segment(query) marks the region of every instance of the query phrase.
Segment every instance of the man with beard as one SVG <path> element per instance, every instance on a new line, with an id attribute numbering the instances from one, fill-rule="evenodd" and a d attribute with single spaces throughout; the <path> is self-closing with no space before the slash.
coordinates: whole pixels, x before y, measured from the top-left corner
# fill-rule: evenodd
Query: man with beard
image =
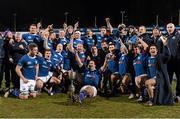
<path id="1" fill-rule="evenodd" d="M 38 63 L 36 59 L 35 59 L 38 52 L 38 46 L 34 43 L 30 43 L 28 49 L 29 47 L 29 51 L 26 55 L 22 56 L 17 65 L 15 71 L 16 69 L 16 72 L 20 78 L 20 91 L 19 98 L 23 100 L 29 99 L 27 98 L 30 96 L 31 96 L 35 98 L 36 96 L 35 88 L 36 82 L 36 81 L 38 78 Z"/>

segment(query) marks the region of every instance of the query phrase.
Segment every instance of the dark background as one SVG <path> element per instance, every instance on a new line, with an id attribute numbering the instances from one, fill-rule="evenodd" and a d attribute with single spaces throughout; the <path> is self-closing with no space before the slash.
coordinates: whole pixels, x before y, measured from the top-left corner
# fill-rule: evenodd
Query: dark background
<path id="1" fill-rule="evenodd" d="M 81 22 L 80 23 L 80 27 L 94 26 L 94 20 L 96 15 L 97 21 L 97 26 L 99 27 L 105 24 L 105 18 L 110 16 L 112 25 L 115 27 L 121 22 L 121 11 L 125 11 L 124 18 L 124 22 L 128 25 L 132 24 L 136 26 L 144 24 L 142 25 L 150 26 L 155 25 L 156 21 L 156 15 L 159 14 L 159 26 L 165 26 L 169 22 L 174 22 L 177 26 L 178 22 L 178 11 L 180 8 L 180 0 L 123 0 L 125 1 L 119 0 L 79 0 L 23 0 L 1 0 L 0 9 L 0 30 L 4 30 L 7 28 L 13 29 L 14 25 L 15 13 L 16 15 L 16 24 L 17 30 L 27 30 L 31 23 L 36 23 L 41 20 L 44 27 L 48 24 L 54 24 L 54 27 L 62 27 L 63 22 L 65 21 L 65 17 L 64 13 L 68 11 L 68 24 L 73 24 L 77 21 Z"/>

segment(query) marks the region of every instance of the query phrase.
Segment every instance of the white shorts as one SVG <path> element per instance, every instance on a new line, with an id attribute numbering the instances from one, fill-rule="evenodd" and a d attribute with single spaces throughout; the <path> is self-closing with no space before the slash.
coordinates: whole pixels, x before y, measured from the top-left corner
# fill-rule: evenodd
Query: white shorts
<path id="1" fill-rule="evenodd" d="M 43 83 L 47 83 L 48 80 L 52 77 L 53 73 L 51 72 L 49 72 L 48 76 L 40 77 L 37 78 L 43 81 Z"/>
<path id="2" fill-rule="evenodd" d="M 29 91 L 32 92 L 34 92 L 35 88 L 36 82 L 35 80 L 28 80 L 29 82 L 28 83 L 24 83 L 22 79 L 20 79 L 20 92 L 27 93 L 29 93 Z"/>
<path id="3" fill-rule="evenodd" d="M 87 87 L 91 87 L 93 90 L 93 96 L 94 98 L 97 94 L 97 90 L 96 87 L 90 85 L 86 85 L 82 87 L 80 91 L 81 93 L 84 89 L 85 91 Z"/>

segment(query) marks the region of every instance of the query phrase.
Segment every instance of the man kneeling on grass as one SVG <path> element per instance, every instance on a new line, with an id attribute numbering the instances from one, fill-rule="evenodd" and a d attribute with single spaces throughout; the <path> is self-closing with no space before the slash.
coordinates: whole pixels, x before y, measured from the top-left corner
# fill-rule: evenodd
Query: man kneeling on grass
<path id="1" fill-rule="evenodd" d="M 85 99 L 86 98 L 88 97 L 91 98 L 95 97 L 97 95 L 97 91 L 96 87 L 90 85 L 87 85 L 83 86 L 80 90 L 79 95 L 73 95 L 72 99 L 74 99 L 71 101 L 76 102 L 82 104 L 82 103 Z"/>
<path id="2" fill-rule="evenodd" d="M 34 43 L 30 43 L 28 49 L 29 47 L 29 52 L 20 59 L 17 65 L 15 70 L 16 70 L 17 73 L 20 78 L 20 91 L 19 98 L 25 100 L 23 99 L 28 99 L 29 95 L 35 98 L 36 96 L 36 91 L 33 89 L 35 89 L 36 81 L 38 77 L 38 63 L 36 59 L 35 58 L 36 54 L 37 56 L 38 50 L 38 46 Z"/>
<path id="3" fill-rule="evenodd" d="M 52 87 L 55 85 L 59 84 L 62 81 L 56 77 L 60 76 L 59 75 L 59 72 L 55 70 L 58 70 L 55 65 L 59 65 L 58 64 L 54 64 L 51 60 L 51 58 L 52 54 L 50 49 L 46 49 L 44 55 L 44 57 L 40 56 L 37 56 L 36 60 L 37 60 L 39 65 L 38 80 L 36 80 L 36 87 L 39 94 L 40 94 L 42 88 L 44 87 L 44 90 L 48 92 L 49 95 L 53 95 L 52 91 Z M 54 75 L 57 74 L 57 76 Z"/>
<path id="4" fill-rule="evenodd" d="M 173 103 L 173 98 L 172 91 L 169 79 L 169 74 L 168 76 L 167 68 L 166 64 L 169 59 L 169 49 L 166 45 L 167 43 L 167 39 L 165 38 L 161 38 L 162 41 L 164 45 L 163 52 L 162 54 L 158 54 L 157 46 L 155 45 L 151 45 L 150 47 L 150 51 L 149 51 L 151 56 L 148 59 L 148 70 L 149 78 L 150 79 L 146 80 L 145 84 L 147 88 L 147 90 L 149 97 L 149 101 L 145 105 L 152 106 L 154 102 L 154 104 L 163 105 L 172 105 Z"/>

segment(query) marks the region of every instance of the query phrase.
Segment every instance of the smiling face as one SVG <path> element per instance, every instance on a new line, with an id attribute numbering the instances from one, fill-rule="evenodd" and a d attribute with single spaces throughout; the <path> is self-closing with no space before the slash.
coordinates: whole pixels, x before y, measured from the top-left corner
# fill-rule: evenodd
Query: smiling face
<path id="1" fill-rule="evenodd" d="M 72 26 L 68 26 L 67 32 L 71 34 L 72 34 L 74 30 Z"/>
<path id="2" fill-rule="evenodd" d="M 76 31 L 75 34 L 75 39 L 80 39 L 81 37 L 81 32 L 80 31 Z"/>
<path id="3" fill-rule="evenodd" d="M 156 56 L 158 51 L 156 46 L 150 46 L 150 50 L 149 51 L 151 55 L 152 56 Z"/>
<path id="4" fill-rule="evenodd" d="M 46 50 L 48 51 L 45 51 L 45 55 L 44 55 L 46 59 L 50 60 L 52 55 L 51 51 L 50 50 Z"/>
<path id="5" fill-rule="evenodd" d="M 15 40 L 16 42 L 20 42 L 22 38 L 21 34 L 20 33 L 16 33 L 15 36 Z"/>
<path id="6" fill-rule="evenodd" d="M 52 40 L 56 39 L 56 33 L 53 32 L 52 34 L 51 32 L 49 38 Z"/>
<path id="7" fill-rule="evenodd" d="M 56 51 L 60 53 L 61 53 L 63 49 L 63 45 L 59 43 L 56 47 Z"/>
<path id="8" fill-rule="evenodd" d="M 81 52 L 85 51 L 84 50 L 83 44 L 77 44 L 77 51 Z"/>
<path id="9" fill-rule="evenodd" d="M 11 39 L 12 37 L 13 39 L 13 35 L 11 31 L 8 31 L 7 36 L 7 37 Z"/>
<path id="10" fill-rule="evenodd" d="M 31 55 L 32 57 L 37 55 L 38 51 L 38 47 L 33 47 L 33 48 L 29 50 L 30 57 Z"/>
<path id="11" fill-rule="evenodd" d="M 115 45 L 109 45 L 109 52 L 111 52 L 112 53 L 115 49 Z"/>
<path id="12" fill-rule="evenodd" d="M 90 70 L 94 70 L 96 67 L 95 63 L 92 59 L 90 62 L 89 60 L 88 68 L 89 66 Z"/>

